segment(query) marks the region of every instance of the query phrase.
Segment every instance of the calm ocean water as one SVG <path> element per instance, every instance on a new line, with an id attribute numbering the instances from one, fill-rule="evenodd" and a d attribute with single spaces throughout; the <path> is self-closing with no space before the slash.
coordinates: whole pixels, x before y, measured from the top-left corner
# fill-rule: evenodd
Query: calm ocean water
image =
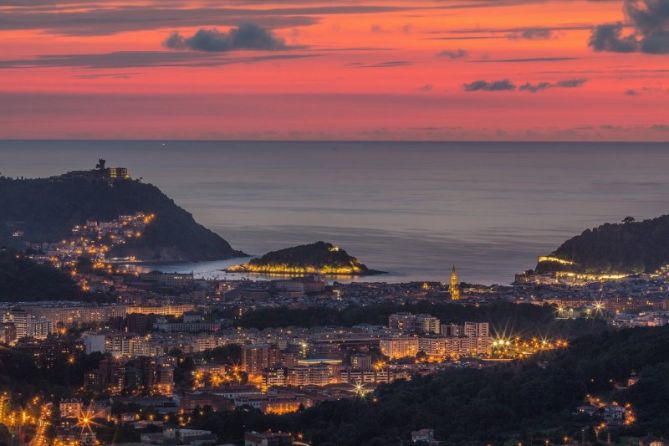
<path id="1" fill-rule="evenodd" d="M 372 268 L 391 272 L 374 280 L 398 281 L 419 280 L 446 280 L 452 263 L 459 269 L 461 280 L 485 283 L 509 283 L 514 273 L 533 266 L 537 255 L 549 252 L 570 236 L 601 223 L 618 221 L 628 215 L 646 219 L 669 212 L 669 144 L 505 143 L 178 142 L 93 141 L 0 141 L 0 171 L 3 175 L 33 177 L 54 175 L 73 169 L 93 168 L 98 158 L 106 158 L 109 165 L 127 166 L 133 175 L 158 186 L 200 222 L 222 235 L 236 248 L 252 254 L 318 240 L 335 242 Z M 221 265 L 179 265 L 169 269 L 211 271 Z"/>

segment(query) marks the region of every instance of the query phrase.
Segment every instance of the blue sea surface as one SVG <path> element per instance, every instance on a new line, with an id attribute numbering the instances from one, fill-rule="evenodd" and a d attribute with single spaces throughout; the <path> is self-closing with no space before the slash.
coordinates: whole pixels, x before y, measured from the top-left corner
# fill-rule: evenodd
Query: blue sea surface
<path id="1" fill-rule="evenodd" d="M 481 283 L 510 283 L 515 273 L 533 267 L 538 255 L 548 253 L 568 238 L 603 222 L 616 222 L 629 215 L 641 220 L 669 212 L 669 145 L 637 143 L 472 143 L 354 142 L 52 141 L 0 141 L 0 173 L 9 176 L 42 177 L 95 166 L 98 158 L 106 158 L 108 165 L 128 167 L 132 176 L 157 185 L 200 222 L 220 234 L 236 248 L 255 255 L 285 247 L 322 240 L 337 244 L 372 268 L 390 272 L 386 275 L 365 279 L 391 281 L 446 280 L 454 263 L 462 280 Z M 195 270 L 203 274 L 221 269 L 221 262 L 208 264 L 173 265 L 168 268 L 183 271 Z"/>

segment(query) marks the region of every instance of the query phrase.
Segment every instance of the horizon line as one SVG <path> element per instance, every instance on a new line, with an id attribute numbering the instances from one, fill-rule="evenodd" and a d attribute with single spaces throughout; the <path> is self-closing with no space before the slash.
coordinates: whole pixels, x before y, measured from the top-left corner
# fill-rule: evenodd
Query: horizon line
<path id="1" fill-rule="evenodd" d="M 166 139 L 152 138 L 0 138 L 0 143 L 5 142 L 156 142 L 160 143 L 173 142 L 197 142 L 256 143 L 388 143 L 392 144 L 411 143 L 423 143 L 427 144 L 444 143 L 451 144 L 455 143 L 462 144 L 472 143 L 501 144 L 511 143 L 516 144 L 558 144 L 562 143 L 601 144 L 669 144 L 669 139 L 665 140 L 580 140 L 576 139 L 554 140 L 474 140 L 444 140 L 436 139 L 432 140 L 420 139 L 380 139 L 376 140 L 356 139 L 203 139 L 181 138 Z"/>

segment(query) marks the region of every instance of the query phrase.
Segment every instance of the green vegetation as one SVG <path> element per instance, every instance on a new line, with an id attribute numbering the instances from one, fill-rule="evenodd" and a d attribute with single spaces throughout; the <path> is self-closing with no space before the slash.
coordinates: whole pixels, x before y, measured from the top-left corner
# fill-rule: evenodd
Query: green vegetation
<path id="1" fill-rule="evenodd" d="M 21 301 L 56 300 L 76 300 L 82 297 L 82 292 L 70 276 L 48 265 L 40 265 L 21 255 L 17 251 L 0 247 L 0 301 L 10 302 Z"/>
<path id="2" fill-rule="evenodd" d="M 619 435 L 652 435 L 669 436 L 669 423 L 665 415 L 669 399 L 669 327 L 632 329 L 579 338 L 567 349 L 547 353 L 529 360 L 481 369 L 452 369 L 433 375 L 381 386 L 376 393 L 364 399 L 331 401 L 293 415 L 281 417 L 264 416 L 257 412 L 240 410 L 233 412 L 195 414 L 195 426 L 215 431 L 225 441 L 239 439 L 242 429 L 279 429 L 304 433 L 306 439 L 321 446 L 376 445 L 406 445 L 410 431 L 426 427 L 435 428 L 437 438 L 452 444 L 468 445 L 513 443 L 544 444 L 545 439 L 561 444 L 563 436 L 581 438 L 582 428 L 587 440 L 594 441 L 593 418 L 573 414 L 587 394 L 615 396 L 621 404 L 629 402 L 633 405 L 638 420 L 635 425 L 614 431 L 614 438 Z M 615 391 L 615 382 L 624 383 L 633 371 L 639 372 L 639 383 L 627 390 Z"/>
<path id="3" fill-rule="evenodd" d="M 564 269 L 597 274 L 604 273 L 633 273 L 652 272 L 669 263 L 669 215 L 659 217 L 635 223 L 634 218 L 626 217 L 621 224 L 605 224 L 593 229 L 588 229 L 581 234 L 566 241 L 555 251 L 551 255 L 561 259 L 573 261 L 576 265 L 568 267 L 554 263 L 541 263 L 536 267 L 539 273 Z"/>
<path id="4" fill-rule="evenodd" d="M 285 274 L 304 274 L 317 273 L 331 275 L 359 275 L 378 274 L 379 272 L 368 269 L 366 265 L 362 264 L 356 258 L 351 256 L 344 250 L 330 243 L 319 241 L 315 243 L 288 248 L 268 253 L 259 258 L 253 259 L 246 264 L 230 268 L 231 271 Z"/>
<path id="5" fill-rule="evenodd" d="M 99 353 L 95 353 L 88 355 L 80 351 L 74 350 L 68 353 L 65 347 L 66 343 L 75 341 L 71 338 L 69 341 L 53 342 L 36 348 L 0 348 L 0 389 L 9 391 L 13 394 L 28 398 L 38 394 L 52 394 L 70 396 L 73 389 L 81 387 L 85 373 L 97 368 L 103 355 Z"/>
<path id="6" fill-rule="evenodd" d="M 339 311 L 327 308 L 290 309 L 285 307 L 259 310 L 244 314 L 238 322 L 242 327 L 262 329 L 272 327 L 292 326 L 311 327 L 322 325 L 341 326 L 352 326 L 358 324 L 369 324 L 386 325 L 390 314 L 399 312 L 424 313 L 432 314 L 445 323 L 449 322 L 460 323 L 467 321 L 490 322 L 493 333 L 510 335 L 560 337 L 569 338 L 587 333 L 598 333 L 607 328 L 604 320 L 556 320 L 554 307 L 498 302 L 477 306 L 454 303 L 440 303 L 422 302 L 410 305 L 390 304 L 364 306 L 351 306 Z M 224 316 L 234 317 L 233 312 Z"/>
<path id="7" fill-rule="evenodd" d="M 239 256 L 244 253 L 236 251 L 221 237 L 197 223 L 189 213 L 178 206 L 155 186 L 131 180 L 120 180 L 112 183 L 74 176 L 64 176 L 44 179 L 13 179 L 0 177 L 0 244 L 16 243 L 16 238 L 11 235 L 18 230 L 23 231 L 23 240 L 38 242 L 45 241 L 57 241 L 69 236 L 73 226 L 84 223 L 88 219 L 107 221 L 114 219 L 121 215 L 139 212 L 154 213 L 157 217 L 147 228 L 142 237 L 116 249 L 113 255 L 134 255 L 141 259 L 151 261 L 177 261 L 212 260 Z"/>

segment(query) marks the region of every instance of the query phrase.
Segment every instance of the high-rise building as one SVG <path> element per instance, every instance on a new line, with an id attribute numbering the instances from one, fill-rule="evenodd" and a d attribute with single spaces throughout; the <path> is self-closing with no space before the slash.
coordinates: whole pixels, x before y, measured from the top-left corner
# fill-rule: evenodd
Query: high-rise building
<path id="1" fill-rule="evenodd" d="M 384 355 L 394 359 L 396 358 L 413 357 L 419 352 L 419 338 L 412 336 L 394 336 L 392 337 L 380 339 L 380 350 Z"/>
<path id="2" fill-rule="evenodd" d="M 29 316 L 27 312 L 21 309 L 14 309 L 7 313 L 3 317 L 3 322 L 13 323 L 15 327 L 16 339 L 21 339 L 28 336 L 28 324 Z"/>
<path id="3" fill-rule="evenodd" d="M 12 323 L 6 322 L 2 322 L 0 325 L 0 343 L 9 344 L 13 342 L 17 339 L 17 333 L 16 326 Z"/>
<path id="4" fill-rule="evenodd" d="M 488 322 L 465 322 L 461 325 L 457 324 L 445 324 L 441 326 L 441 336 L 425 336 L 420 338 L 419 345 L 419 349 L 424 352 L 429 356 L 446 356 L 444 355 L 470 356 L 489 355 L 491 351 L 492 341 Z"/>
<path id="5" fill-rule="evenodd" d="M 452 301 L 460 300 L 460 291 L 458 277 L 454 265 L 453 265 L 450 278 L 449 292 Z"/>
<path id="6" fill-rule="evenodd" d="M 415 315 L 411 313 L 402 312 L 389 315 L 389 328 L 402 332 L 411 332 L 414 328 L 415 319 Z"/>
<path id="7" fill-rule="evenodd" d="M 453 323 L 447 324 L 441 324 L 441 332 L 442 336 L 451 337 L 456 337 L 463 336 L 463 326 Z"/>
<path id="8" fill-rule="evenodd" d="M 27 337 L 38 339 L 46 339 L 53 331 L 53 327 L 52 322 L 44 318 L 36 318 L 33 316 L 28 317 L 27 330 Z"/>
<path id="9" fill-rule="evenodd" d="M 477 330 L 476 335 L 479 337 L 488 337 L 490 336 L 489 323 L 485 322 L 481 323 L 477 323 Z"/>
<path id="10" fill-rule="evenodd" d="M 276 346 L 268 344 L 253 344 L 243 346 L 242 353 L 242 366 L 243 370 L 250 374 L 260 375 L 263 369 L 270 367 L 278 363 L 279 357 L 279 352 Z"/>
<path id="11" fill-rule="evenodd" d="M 404 333 L 435 334 L 440 334 L 440 320 L 432 315 L 426 314 L 420 314 L 416 315 L 411 313 L 404 313 L 394 313 L 389 316 L 389 328 Z"/>
<path id="12" fill-rule="evenodd" d="M 416 316 L 416 325 L 418 333 L 433 334 L 440 334 L 440 320 L 437 318 L 428 314 L 420 314 Z"/>

